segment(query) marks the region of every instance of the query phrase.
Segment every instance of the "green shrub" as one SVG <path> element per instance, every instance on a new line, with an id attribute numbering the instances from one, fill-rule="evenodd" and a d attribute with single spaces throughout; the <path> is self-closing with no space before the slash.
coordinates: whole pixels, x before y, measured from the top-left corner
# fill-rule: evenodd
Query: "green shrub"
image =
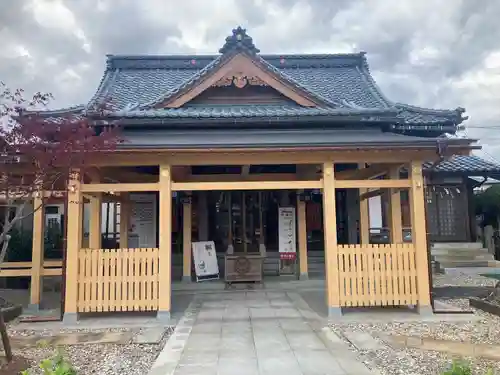
<path id="1" fill-rule="evenodd" d="M 68 361 L 64 359 L 63 355 L 59 353 L 54 357 L 50 359 L 46 359 L 41 362 L 39 366 L 43 371 L 43 375 L 77 375 L 76 371 L 73 367 Z M 23 371 L 20 375 L 30 375 L 29 371 Z"/>
<path id="2" fill-rule="evenodd" d="M 442 373 L 442 375 L 473 375 L 472 370 L 469 364 L 464 362 L 457 361 L 453 361 L 451 368 Z M 490 369 L 483 375 L 494 375 L 492 370 Z M 479 375 L 481 374 L 476 374 Z"/>

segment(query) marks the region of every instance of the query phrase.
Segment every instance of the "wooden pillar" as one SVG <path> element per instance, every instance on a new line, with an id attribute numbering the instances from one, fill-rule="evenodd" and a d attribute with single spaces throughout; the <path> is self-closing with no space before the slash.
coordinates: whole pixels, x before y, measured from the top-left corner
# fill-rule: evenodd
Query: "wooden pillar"
<path id="1" fill-rule="evenodd" d="M 402 224 L 401 199 L 401 191 L 398 189 L 390 189 L 389 200 L 389 220 L 391 239 L 391 243 L 395 244 L 403 242 Z M 390 179 L 399 179 L 400 174 L 399 167 L 393 167 L 390 172 Z"/>
<path id="2" fill-rule="evenodd" d="M 360 219 L 359 223 L 360 233 L 360 244 L 370 244 L 370 227 L 369 204 L 369 199 L 361 200 L 361 196 L 369 190 L 364 188 L 359 190 L 359 194 L 360 198 L 359 200 L 360 212 Z M 365 167 L 365 163 L 359 165 L 360 169 Z"/>
<path id="3" fill-rule="evenodd" d="M 30 304 L 29 308 L 36 311 L 40 308 L 41 297 L 43 286 L 42 280 L 43 280 L 44 245 L 44 232 L 45 222 L 43 200 L 40 198 L 35 198 L 33 202 L 33 229 L 32 252 L 32 265 L 31 274 L 30 297 Z"/>
<path id="4" fill-rule="evenodd" d="M 297 195 L 297 206 L 298 228 L 299 257 L 299 262 L 300 280 L 308 280 L 308 269 L 307 246 L 307 237 L 306 214 L 306 202 L 300 198 L 300 194 Z"/>
<path id="5" fill-rule="evenodd" d="M 122 199 L 120 203 L 120 248 L 128 248 L 128 234 L 130 225 L 130 221 L 131 207 L 130 198 L 128 194 L 122 194 Z"/>
<path id="6" fill-rule="evenodd" d="M 102 228 L 101 224 L 102 212 L 102 193 L 95 193 L 93 197 L 91 197 L 90 202 L 89 232 L 89 248 L 94 249 L 100 249 L 102 245 Z"/>
<path id="7" fill-rule="evenodd" d="M 187 197 L 183 203 L 183 268 L 183 275 L 182 280 L 185 282 L 191 282 L 191 271 L 192 263 L 191 265 L 192 243 L 192 208 L 191 197 Z"/>
<path id="8" fill-rule="evenodd" d="M 325 163 L 323 166 L 323 203 L 324 225 L 325 258 L 326 278 L 326 301 L 329 317 L 341 316 L 339 292 L 338 265 L 337 223 L 336 215 L 334 163 Z"/>
<path id="9" fill-rule="evenodd" d="M 63 322 L 67 324 L 73 324 L 77 322 L 78 302 L 78 259 L 82 241 L 83 211 L 83 197 L 80 189 L 81 185 L 80 181 L 81 177 L 79 172 L 75 172 L 68 184 L 67 223 L 66 242 L 66 256 L 65 289 L 65 308 Z"/>
<path id="10" fill-rule="evenodd" d="M 209 239 L 208 215 L 208 210 L 207 191 L 198 191 L 198 206 L 197 210 L 198 226 L 198 241 L 208 241 Z"/>
<path id="11" fill-rule="evenodd" d="M 412 161 L 410 170 L 411 174 L 410 205 L 412 225 L 412 239 L 416 254 L 417 282 L 418 302 L 418 306 L 421 313 L 432 313 L 432 309 L 430 301 L 430 289 L 428 271 L 428 254 L 426 228 L 425 203 L 424 190 L 424 182 L 422 174 L 422 162 L 418 161 Z"/>
<path id="12" fill-rule="evenodd" d="M 171 169 L 170 165 L 160 165 L 159 182 L 159 306 L 157 316 L 159 320 L 166 322 L 170 322 L 171 298 L 171 240 L 172 235 L 171 231 L 172 227 L 172 202 L 171 179 Z"/>

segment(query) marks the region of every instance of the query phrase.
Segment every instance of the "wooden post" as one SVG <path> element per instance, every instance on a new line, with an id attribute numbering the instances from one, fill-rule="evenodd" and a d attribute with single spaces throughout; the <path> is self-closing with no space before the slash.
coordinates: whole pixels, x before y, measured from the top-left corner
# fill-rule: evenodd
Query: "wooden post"
<path id="1" fill-rule="evenodd" d="M 308 269 L 307 246 L 307 238 L 306 215 L 306 202 L 300 198 L 299 193 L 297 196 L 297 205 L 298 227 L 299 256 L 299 260 L 300 280 L 308 280 Z"/>
<path id="2" fill-rule="evenodd" d="M 401 200 L 401 191 L 398 189 L 390 189 L 389 200 L 389 217 L 390 233 L 391 243 L 396 244 L 403 243 L 402 223 Z M 391 168 L 390 175 L 390 179 L 399 179 L 400 174 L 399 167 Z"/>
<path id="3" fill-rule="evenodd" d="M 370 244 L 370 227 L 369 204 L 369 199 L 361 200 L 361 196 L 369 190 L 365 188 L 359 189 L 359 193 L 360 219 L 359 223 L 360 233 L 360 244 Z M 365 164 L 363 163 L 359 165 L 359 169 L 365 168 Z"/>
<path id="4" fill-rule="evenodd" d="M 190 197 L 183 202 L 183 275 L 182 280 L 185 282 L 191 282 L 191 271 L 192 263 L 191 265 L 192 243 L 192 206 L 191 202 Z"/>
<path id="5" fill-rule="evenodd" d="M 33 229 L 32 252 L 32 265 L 31 274 L 30 297 L 30 304 L 29 308 L 36 311 L 39 310 L 41 299 L 42 289 L 44 253 L 44 218 L 44 213 L 43 200 L 40 198 L 35 198 L 33 202 Z"/>
<path id="6" fill-rule="evenodd" d="M 247 252 L 247 223 L 246 200 L 246 196 L 245 192 L 241 192 L 241 207 L 242 227 L 242 233 L 243 251 L 245 255 Z"/>
<path id="7" fill-rule="evenodd" d="M 326 279 L 326 292 L 327 296 L 326 301 L 329 317 L 337 317 L 341 315 L 339 292 L 338 264 L 337 230 L 336 209 L 335 186 L 334 163 L 323 163 L 323 204 L 324 226 L 325 257 Z"/>
<path id="8" fill-rule="evenodd" d="M 102 245 L 102 229 L 101 225 L 102 211 L 102 193 L 97 193 L 90 199 L 90 203 L 89 232 L 89 248 L 94 249 L 100 249 Z"/>
<path id="9" fill-rule="evenodd" d="M 167 323 L 170 321 L 171 300 L 171 248 L 172 208 L 171 173 L 171 165 L 160 165 L 159 182 L 159 307 L 157 315 L 158 319 Z"/>
<path id="10" fill-rule="evenodd" d="M 208 241 L 209 232 L 208 223 L 208 200 L 207 191 L 199 191 L 198 194 L 197 217 L 198 219 L 198 241 Z"/>
<path id="11" fill-rule="evenodd" d="M 418 307 L 421 313 L 432 313 L 430 297 L 430 289 L 428 273 L 428 254 L 426 228 L 425 206 L 424 187 L 424 182 L 422 174 L 422 162 L 414 160 L 411 164 L 411 179 L 412 185 L 410 191 L 410 201 L 412 232 L 412 239 L 416 254 L 417 284 L 418 299 L 419 303 Z"/>
<path id="12" fill-rule="evenodd" d="M 127 193 L 122 194 L 122 199 L 120 203 L 120 248 L 124 249 L 128 247 L 128 235 L 130 223 L 130 216 L 131 212 L 130 208 L 130 199 Z"/>
<path id="13" fill-rule="evenodd" d="M 78 263 L 79 253 L 82 241 L 83 207 L 83 197 L 81 191 L 81 184 L 80 182 L 81 176 L 79 172 L 75 172 L 68 184 L 67 223 L 66 285 L 65 286 L 65 305 L 63 321 L 66 324 L 75 324 L 77 320 L 78 305 Z"/>

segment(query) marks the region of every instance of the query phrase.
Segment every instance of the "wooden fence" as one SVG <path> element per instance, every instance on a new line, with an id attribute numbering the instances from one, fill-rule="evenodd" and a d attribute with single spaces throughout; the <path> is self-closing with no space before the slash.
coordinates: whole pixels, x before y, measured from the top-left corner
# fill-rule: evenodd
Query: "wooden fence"
<path id="1" fill-rule="evenodd" d="M 379 245 L 339 245 L 339 274 L 340 304 L 347 307 L 366 306 L 392 306 L 417 304 L 418 295 L 416 279 L 417 275 L 415 257 L 415 249 L 413 244 L 383 244 Z"/>
<path id="2" fill-rule="evenodd" d="M 159 253 L 158 248 L 138 248 L 134 249 L 83 249 L 79 252 L 78 279 L 78 312 L 136 311 L 154 311 L 158 309 L 159 290 L 158 286 L 159 280 Z"/>
<path id="3" fill-rule="evenodd" d="M 33 263 L 28 261 L 29 262 L 5 262 L 0 264 L 0 277 L 9 277 L 30 276 L 31 278 Z M 43 263 L 42 276 L 62 276 L 62 260 L 45 260 Z"/>

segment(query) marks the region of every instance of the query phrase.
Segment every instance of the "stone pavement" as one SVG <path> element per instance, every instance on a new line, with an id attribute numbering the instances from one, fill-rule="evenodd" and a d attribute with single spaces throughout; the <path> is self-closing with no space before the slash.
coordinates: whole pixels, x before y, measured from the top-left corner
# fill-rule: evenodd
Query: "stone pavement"
<path id="1" fill-rule="evenodd" d="M 218 293 L 196 296 L 153 366 L 150 375 L 186 375 L 190 374 L 219 375 L 254 375 L 258 374 L 315 375 L 367 375 L 373 373 L 357 360 L 354 354 L 342 340 L 326 327 L 322 320 L 304 301 L 296 292 L 286 292 L 244 291 L 237 293 Z"/>

